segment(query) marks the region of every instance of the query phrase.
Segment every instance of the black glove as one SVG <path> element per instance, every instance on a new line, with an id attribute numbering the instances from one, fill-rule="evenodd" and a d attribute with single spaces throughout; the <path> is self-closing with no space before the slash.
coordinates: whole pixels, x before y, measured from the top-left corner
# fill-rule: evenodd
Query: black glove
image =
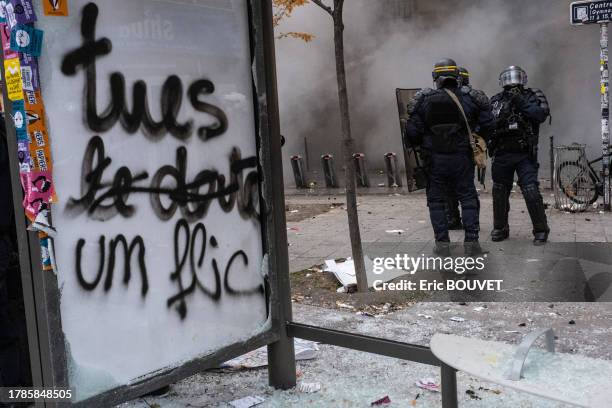
<path id="1" fill-rule="evenodd" d="M 510 92 L 510 105 L 519 108 L 523 105 L 524 102 L 523 97 L 521 90 L 517 87 L 510 89 L 509 94 Z"/>

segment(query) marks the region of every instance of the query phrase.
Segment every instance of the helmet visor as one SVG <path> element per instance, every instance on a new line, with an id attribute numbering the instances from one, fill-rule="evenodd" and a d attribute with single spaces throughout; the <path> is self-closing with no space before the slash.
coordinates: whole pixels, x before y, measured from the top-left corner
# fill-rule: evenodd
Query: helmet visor
<path id="1" fill-rule="evenodd" d="M 513 69 L 509 69 L 502 72 L 500 76 L 500 84 L 502 87 L 518 85 L 527 85 L 527 75 L 524 70 L 518 68 Z"/>

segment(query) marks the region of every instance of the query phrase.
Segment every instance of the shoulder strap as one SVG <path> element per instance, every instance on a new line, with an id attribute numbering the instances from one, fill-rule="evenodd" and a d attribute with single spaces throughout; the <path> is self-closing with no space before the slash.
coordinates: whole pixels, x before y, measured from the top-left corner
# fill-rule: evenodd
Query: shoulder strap
<path id="1" fill-rule="evenodd" d="M 451 91 L 445 88 L 444 90 L 451 98 L 457 106 L 461 113 L 464 119 L 468 131 L 468 135 L 471 139 L 472 132 L 467 117 L 463 108 L 459 100 L 455 94 Z"/>
<path id="2" fill-rule="evenodd" d="M 477 140 L 475 135 L 473 134 L 466 115 L 464 110 L 459 100 L 455 94 L 451 91 L 447 89 L 444 89 L 445 91 L 455 103 L 462 114 L 466 124 L 468 132 L 468 139 L 470 143 L 473 153 L 476 157 L 479 151 Z"/>

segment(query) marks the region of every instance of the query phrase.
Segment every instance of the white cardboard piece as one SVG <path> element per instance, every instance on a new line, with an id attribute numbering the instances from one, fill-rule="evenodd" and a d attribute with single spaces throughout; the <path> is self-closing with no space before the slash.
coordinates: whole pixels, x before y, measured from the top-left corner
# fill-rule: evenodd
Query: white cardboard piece
<path id="1" fill-rule="evenodd" d="M 326 260 L 324 270 L 333 273 L 341 284 L 345 287 L 357 284 L 354 262 L 350 257 L 345 262 L 337 262 L 334 260 Z M 407 275 L 409 273 L 400 269 L 391 269 L 385 270 L 383 274 L 375 274 L 373 261 L 367 256 L 365 256 L 364 260 L 368 283 L 368 287 L 373 287 L 375 281 L 379 280 L 383 282 L 387 282 L 401 276 Z"/>

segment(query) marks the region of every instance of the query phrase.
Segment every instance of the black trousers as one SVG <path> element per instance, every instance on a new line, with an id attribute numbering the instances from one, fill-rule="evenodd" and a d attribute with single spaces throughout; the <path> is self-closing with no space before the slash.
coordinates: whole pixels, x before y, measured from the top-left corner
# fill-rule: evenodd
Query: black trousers
<path id="1" fill-rule="evenodd" d="M 461 204 L 465 236 L 465 242 L 478 241 L 479 235 L 479 219 L 480 201 L 474 183 L 474 165 L 468 153 L 462 152 L 453 154 L 432 154 L 428 184 L 426 191 L 431 223 L 433 228 L 436 241 L 449 242 L 448 223 L 446 211 L 447 205 L 447 192 L 452 188 Z"/>

